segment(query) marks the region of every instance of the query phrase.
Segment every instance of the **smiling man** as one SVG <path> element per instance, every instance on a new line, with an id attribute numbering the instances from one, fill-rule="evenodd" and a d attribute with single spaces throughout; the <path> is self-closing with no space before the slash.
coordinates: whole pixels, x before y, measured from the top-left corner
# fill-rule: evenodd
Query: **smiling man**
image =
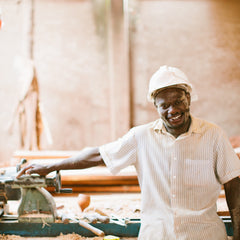
<path id="1" fill-rule="evenodd" d="M 224 185 L 228 204 L 233 221 L 234 231 L 234 240 L 240 240 L 240 182 L 238 177 L 240 173 L 240 162 L 225 133 L 215 124 L 193 117 L 190 112 L 192 93 L 192 87 L 183 71 L 173 67 L 163 66 L 150 78 L 148 98 L 155 106 L 160 116 L 156 121 L 132 128 L 126 135 L 114 142 L 106 144 L 100 147 L 84 149 L 76 156 L 57 163 L 44 166 L 36 165 L 30 165 L 26 167 L 19 173 L 18 178 L 23 174 L 39 173 L 41 175 L 45 175 L 54 170 L 69 169 L 78 169 L 105 164 L 113 174 L 117 174 L 120 170 L 130 165 L 134 165 L 137 172 L 142 195 L 141 222 L 141 227 L 138 240 L 228 240 L 224 224 L 217 214 L 216 209 L 216 204 L 222 185 Z"/>
<path id="2" fill-rule="evenodd" d="M 187 131 L 191 123 L 190 112 L 189 105 L 190 107 L 190 94 L 181 88 L 179 88 L 175 86 L 175 87 L 165 89 L 157 93 L 154 98 L 154 105 L 155 105 L 167 131 L 175 137 L 177 137 L 181 134 Z"/>

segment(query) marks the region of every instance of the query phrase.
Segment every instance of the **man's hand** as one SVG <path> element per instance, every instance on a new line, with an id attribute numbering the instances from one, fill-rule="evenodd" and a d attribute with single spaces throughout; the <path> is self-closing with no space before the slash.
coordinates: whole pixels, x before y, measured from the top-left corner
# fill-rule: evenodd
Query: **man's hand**
<path id="1" fill-rule="evenodd" d="M 233 236 L 233 240 L 239 240 L 240 238 L 240 178 L 238 177 L 237 177 L 224 184 L 225 193 L 228 206 L 231 215 L 233 226 L 233 230 L 234 234 Z"/>
<path id="2" fill-rule="evenodd" d="M 35 164 L 31 164 L 25 167 L 20 171 L 16 177 L 17 178 L 18 178 L 25 174 L 29 175 L 35 173 L 39 174 L 41 176 L 45 176 L 50 172 L 49 167 L 48 167 L 44 165 Z"/>

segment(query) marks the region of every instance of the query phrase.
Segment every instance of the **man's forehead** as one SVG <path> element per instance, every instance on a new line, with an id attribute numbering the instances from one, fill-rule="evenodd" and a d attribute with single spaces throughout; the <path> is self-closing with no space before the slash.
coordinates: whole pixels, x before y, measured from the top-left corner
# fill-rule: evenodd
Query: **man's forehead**
<path id="1" fill-rule="evenodd" d="M 158 98 L 168 98 L 177 97 L 177 98 L 185 96 L 185 90 L 184 90 L 180 88 L 173 87 L 171 88 L 167 88 L 162 90 L 158 92 L 155 96 L 156 100 Z"/>

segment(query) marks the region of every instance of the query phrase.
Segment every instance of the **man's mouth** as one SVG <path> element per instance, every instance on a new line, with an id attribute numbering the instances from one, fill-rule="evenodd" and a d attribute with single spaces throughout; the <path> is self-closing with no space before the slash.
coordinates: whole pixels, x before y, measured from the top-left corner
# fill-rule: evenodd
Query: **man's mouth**
<path id="1" fill-rule="evenodd" d="M 177 114 L 177 115 L 169 117 L 168 120 L 172 123 L 177 123 L 182 120 L 182 114 Z"/>

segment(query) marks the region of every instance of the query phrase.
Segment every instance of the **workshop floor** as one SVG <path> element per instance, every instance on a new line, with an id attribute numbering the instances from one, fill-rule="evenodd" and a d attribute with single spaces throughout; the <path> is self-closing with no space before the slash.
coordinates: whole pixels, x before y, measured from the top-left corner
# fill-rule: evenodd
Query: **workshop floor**
<path id="1" fill-rule="evenodd" d="M 96 237 L 90 238 L 82 237 L 76 234 L 69 234 L 67 235 L 63 235 L 56 237 L 24 237 L 8 235 L 4 236 L 0 235 L 0 240 L 46 240 L 50 239 L 63 240 L 103 240 L 103 237 Z M 121 240 L 137 240 L 137 238 L 121 238 Z"/>

